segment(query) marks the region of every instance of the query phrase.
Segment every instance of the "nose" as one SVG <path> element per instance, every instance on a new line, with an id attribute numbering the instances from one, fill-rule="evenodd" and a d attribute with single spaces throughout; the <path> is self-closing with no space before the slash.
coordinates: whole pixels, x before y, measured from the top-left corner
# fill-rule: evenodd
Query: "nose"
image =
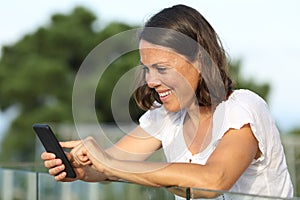
<path id="1" fill-rule="evenodd" d="M 150 72 L 147 73 L 145 79 L 146 77 L 146 80 L 148 87 L 153 88 L 157 87 L 157 86 L 161 85 L 161 82 L 159 78 L 155 73 L 150 71 Z"/>

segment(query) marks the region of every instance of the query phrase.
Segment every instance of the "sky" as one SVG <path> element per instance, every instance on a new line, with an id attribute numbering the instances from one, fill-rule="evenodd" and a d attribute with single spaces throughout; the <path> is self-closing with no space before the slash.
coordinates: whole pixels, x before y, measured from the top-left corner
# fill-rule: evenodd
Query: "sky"
<path id="1" fill-rule="evenodd" d="M 68 13 L 77 5 L 85 6 L 97 15 L 99 21 L 107 23 L 113 20 L 129 23 L 135 25 L 141 25 L 152 15 L 164 8 L 177 4 L 184 4 L 195 8 L 207 19 L 217 32 L 222 41 L 226 51 L 232 60 L 238 59 L 242 59 L 242 73 L 245 78 L 250 78 L 260 83 L 266 82 L 271 84 L 271 93 L 268 102 L 272 113 L 279 127 L 284 130 L 289 130 L 294 127 L 300 127 L 300 95 L 298 82 L 300 73 L 300 37 L 300 14 L 299 10 L 300 6 L 300 1 L 296 0 L 246 0 L 242 1 L 238 0 L 228 0 L 224 1 L 216 0 L 153 0 L 149 1 L 133 0 L 122 1 L 120 0 L 72 0 L 11 0 L 0 3 L 0 47 L 13 44 L 25 34 L 35 31 L 37 27 L 46 25 L 49 21 L 51 15 L 55 13 Z M 0 112 L 0 134 L 7 127 L 7 123 L 12 115 Z"/>

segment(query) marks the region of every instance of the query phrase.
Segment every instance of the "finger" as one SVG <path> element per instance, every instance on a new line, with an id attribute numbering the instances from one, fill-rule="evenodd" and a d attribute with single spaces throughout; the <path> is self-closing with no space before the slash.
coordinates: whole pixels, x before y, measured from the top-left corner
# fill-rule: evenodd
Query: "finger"
<path id="1" fill-rule="evenodd" d="M 62 147 L 65 148 L 73 148 L 82 143 L 81 140 L 76 140 L 78 141 L 73 141 L 59 142 Z"/>
<path id="2" fill-rule="evenodd" d="M 92 154 L 100 152 L 104 151 L 103 150 L 92 137 L 90 137 L 86 138 L 83 142 L 84 147 L 85 145 L 86 151 L 85 149 L 85 154 Z"/>
<path id="3" fill-rule="evenodd" d="M 82 167 L 81 163 L 79 163 L 81 162 L 76 159 L 72 157 L 72 159 L 70 161 L 71 165 L 75 168 L 79 168 Z"/>
<path id="4" fill-rule="evenodd" d="M 85 162 L 89 160 L 89 158 L 85 152 L 81 151 L 77 151 L 79 152 L 75 152 L 73 155 L 73 159 L 78 162 L 80 163 Z"/>
<path id="5" fill-rule="evenodd" d="M 88 165 L 92 164 L 91 163 L 91 162 L 87 155 L 83 155 L 81 151 L 79 153 L 78 151 L 76 155 L 76 153 L 72 154 L 72 159 L 70 161 L 72 165 L 72 166 L 76 167 L 80 167 Z"/>
<path id="6" fill-rule="evenodd" d="M 86 151 L 86 154 L 92 162 L 93 164 L 95 160 L 96 161 L 103 163 L 106 159 L 108 155 L 102 147 L 94 140 L 88 140 L 84 141 L 85 148 L 88 149 L 88 151 Z"/>
<path id="7" fill-rule="evenodd" d="M 56 176 L 55 175 L 55 179 L 56 181 L 67 182 L 71 182 L 77 179 L 72 178 L 68 178 L 67 177 L 66 178 L 67 174 L 66 172 L 63 172 L 61 173 Z"/>
<path id="8" fill-rule="evenodd" d="M 54 159 L 52 160 L 48 160 L 44 162 L 44 166 L 47 168 L 52 168 L 56 166 L 58 166 L 62 164 L 62 160 L 60 159 Z"/>
<path id="9" fill-rule="evenodd" d="M 67 172 L 63 172 L 59 174 L 54 177 L 56 181 L 64 181 L 64 179 L 65 179 L 67 174 L 65 173 Z"/>
<path id="10" fill-rule="evenodd" d="M 85 166 L 93 164 L 92 163 L 92 162 L 87 156 L 85 157 L 80 158 L 80 165 Z"/>
<path id="11" fill-rule="evenodd" d="M 52 153 L 44 152 L 41 154 L 41 159 L 44 160 L 49 160 L 57 158 L 56 157 L 56 155 Z"/>
<path id="12" fill-rule="evenodd" d="M 71 160 L 71 156 L 72 157 L 69 152 L 64 152 L 66 156 L 68 159 L 69 160 Z"/>
<path id="13" fill-rule="evenodd" d="M 79 157 L 80 161 L 85 163 L 85 162 L 89 161 L 89 157 L 87 156 L 81 156 Z"/>
<path id="14" fill-rule="evenodd" d="M 81 142 L 79 146 L 78 144 L 75 148 L 74 147 L 70 153 L 71 155 L 71 160 L 74 161 L 74 162 L 76 166 L 81 165 L 85 165 L 85 161 L 86 162 L 90 159 L 88 159 L 85 147 L 84 147 Z"/>
<path id="15" fill-rule="evenodd" d="M 93 163 L 89 160 L 85 161 L 74 160 L 72 163 L 72 166 L 75 168 L 79 168 L 90 165 Z"/>
<path id="16" fill-rule="evenodd" d="M 59 166 L 52 168 L 48 170 L 48 173 L 53 176 L 57 176 L 58 174 L 62 174 L 61 173 L 65 168 L 65 166 L 63 165 L 59 165 Z"/>

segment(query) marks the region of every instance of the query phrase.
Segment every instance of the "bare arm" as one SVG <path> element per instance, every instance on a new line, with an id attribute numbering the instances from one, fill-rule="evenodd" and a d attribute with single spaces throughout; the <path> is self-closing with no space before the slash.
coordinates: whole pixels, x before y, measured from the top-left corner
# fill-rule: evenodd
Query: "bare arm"
<path id="1" fill-rule="evenodd" d="M 258 150 L 258 144 L 251 130 L 249 125 L 246 125 L 239 130 L 231 129 L 224 135 L 219 144 L 205 165 L 185 163 L 159 163 L 135 161 L 130 161 L 115 159 L 107 155 L 99 149 L 97 145 L 92 141 L 87 140 L 85 143 L 87 149 L 86 154 L 92 162 L 94 168 L 109 176 L 117 177 L 123 179 L 140 184 L 157 187 L 164 186 L 173 186 L 197 188 L 205 188 L 217 190 L 229 190 L 250 164 L 257 154 Z"/>
<path id="2" fill-rule="evenodd" d="M 161 147 L 161 141 L 153 137 L 147 133 L 139 126 L 136 128 L 130 133 L 124 136 L 123 138 L 110 148 L 106 150 L 107 153 L 113 157 L 120 160 L 142 161 L 145 160 L 152 154 Z"/>

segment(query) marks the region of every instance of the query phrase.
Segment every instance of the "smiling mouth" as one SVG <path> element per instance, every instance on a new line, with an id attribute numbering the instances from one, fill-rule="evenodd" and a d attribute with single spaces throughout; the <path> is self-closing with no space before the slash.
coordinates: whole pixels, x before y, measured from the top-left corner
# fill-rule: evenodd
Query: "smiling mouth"
<path id="1" fill-rule="evenodd" d="M 170 96 L 173 91 L 174 90 L 167 90 L 169 91 L 162 92 L 158 92 L 159 96 L 161 99 L 162 100 L 163 100 L 169 96 L 169 94 Z"/>

